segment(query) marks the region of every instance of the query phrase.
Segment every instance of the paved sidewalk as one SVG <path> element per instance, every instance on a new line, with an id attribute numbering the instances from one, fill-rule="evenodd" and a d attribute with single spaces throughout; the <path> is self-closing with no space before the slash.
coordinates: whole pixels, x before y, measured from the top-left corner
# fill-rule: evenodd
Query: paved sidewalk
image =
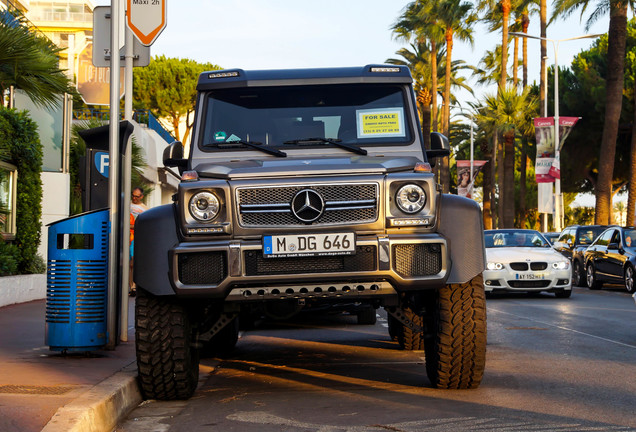
<path id="1" fill-rule="evenodd" d="M 71 354 L 63 355 L 45 346 L 45 299 L 0 307 L 0 431 L 5 432 L 101 432 L 112 431 L 118 420 L 142 401 L 136 382 L 136 373 L 133 320 L 129 320 L 128 342 L 120 343 L 115 350 L 99 350 L 86 354 Z M 130 312 L 134 311 L 134 299 L 130 299 Z"/>

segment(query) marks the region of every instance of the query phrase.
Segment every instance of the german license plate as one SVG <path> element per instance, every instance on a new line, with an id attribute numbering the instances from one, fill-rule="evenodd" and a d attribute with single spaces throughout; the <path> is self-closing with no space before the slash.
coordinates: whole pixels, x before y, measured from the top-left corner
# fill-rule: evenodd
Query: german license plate
<path id="1" fill-rule="evenodd" d="M 355 233 L 319 233 L 315 234 L 283 235 L 263 236 L 263 252 L 265 257 L 283 257 L 306 256 L 347 255 L 355 253 Z"/>
<path id="2" fill-rule="evenodd" d="M 545 274 L 541 273 L 530 273 L 526 274 L 516 274 L 516 279 L 521 280 L 538 280 L 545 279 Z"/>

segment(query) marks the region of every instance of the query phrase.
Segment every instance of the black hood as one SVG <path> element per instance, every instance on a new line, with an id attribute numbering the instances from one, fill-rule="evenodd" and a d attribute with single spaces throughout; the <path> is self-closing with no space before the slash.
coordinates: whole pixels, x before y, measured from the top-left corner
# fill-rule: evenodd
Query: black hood
<path id="1" fill-rule="evenodd" d="M 393 172 L 412 171 L 419 159 L 411 157 L 401 157 L 397 158 L 381 157 L 355 156 L 351 157 L 315 158 L 294 158 L 238 161 L 230 162 L 209 162 L 200 164 L 194 167 L 200 177 L 209 178 L 240 179 L 258 177 L 277 177 L 354 174 L 383 174 Z"/>

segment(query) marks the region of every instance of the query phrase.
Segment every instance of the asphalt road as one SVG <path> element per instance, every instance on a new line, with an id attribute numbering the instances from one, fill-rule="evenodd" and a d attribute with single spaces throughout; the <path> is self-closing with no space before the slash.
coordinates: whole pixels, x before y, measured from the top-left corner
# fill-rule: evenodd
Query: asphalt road
<path id="1" fill-rule="evenodd" d="M 358 432 L 419 431 L 636 431 L 636 305 L 627 293 L 617 288 L 598 291 L 577 288 L 570 299 L 556 299 L 552 294 L 500 296 L 488 299 L 488 346 L 486 372 L 480 389 L 465 391 L 436 390 L 430 387 L 424 368 L 424 353 L 403 351 L 389 339 L 384 310 L 378 310 L 378 323 L 373 326 L 360 326 L 352 316 L 304 316 L 291 322 L 267 324 L 242 334 L 236 350 L 229 359 L 203 359 L 200 385 L 194 397 L 187 401 L 166 402 L 148 401 L 137 408 L 117 430 L 121 432 L 276 431 Z"/>

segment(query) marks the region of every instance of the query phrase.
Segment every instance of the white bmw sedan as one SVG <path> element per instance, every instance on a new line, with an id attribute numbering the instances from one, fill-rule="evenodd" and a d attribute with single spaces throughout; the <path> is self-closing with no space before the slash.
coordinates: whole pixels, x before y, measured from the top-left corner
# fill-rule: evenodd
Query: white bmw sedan
<path id="1" fill-rule="evenodd" d="M 519 229 L 485 230 L 485 240 L 487 264 L 487 268 L 483 273 L 486 292 L 506 291 L 523 292 L 535 292 L 546 291 L 553 292 L 559 298 L 569 298 L 572 292 L 571 275 L 571 268 L 569 260 L 551 247 L 550 243 L 538 231 Z"/>

